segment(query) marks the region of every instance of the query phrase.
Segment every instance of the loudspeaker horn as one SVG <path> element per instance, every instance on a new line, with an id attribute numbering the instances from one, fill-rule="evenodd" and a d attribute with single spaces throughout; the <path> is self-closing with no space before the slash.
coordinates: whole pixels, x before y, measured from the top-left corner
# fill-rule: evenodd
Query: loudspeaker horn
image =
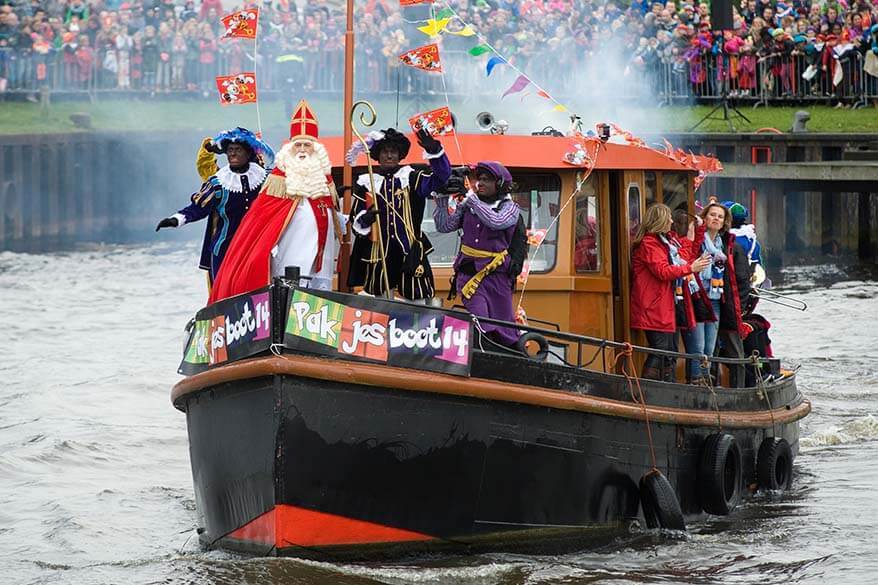
<path id="1" fill-rule="evenodd" d="M 479 128 L 483 131 L 491 131 L 495 123 L 495 119 L 493 115 L 489 112 L 483 111 L 476 116 L 476 121 Z"/>

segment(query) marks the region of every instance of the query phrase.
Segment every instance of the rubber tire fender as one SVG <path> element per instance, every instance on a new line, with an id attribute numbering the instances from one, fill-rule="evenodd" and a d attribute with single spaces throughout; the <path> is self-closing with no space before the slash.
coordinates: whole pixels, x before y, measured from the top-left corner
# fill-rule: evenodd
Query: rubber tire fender
<path id="1" fill-rule="evenodd" d="M 697 485 L 700 503 L 703 511 L 716 515 L 728 515 L 739 503 L 743 486 L 742 475 L 742 457 L 736 441 L 732 435 L 721 433 L 715 433 L 708 436 L 702 445 L 697 477 Z"/>
<path id="2" fill-rule="evenodd" d="M 792 467 L 793 459 L 790 445 L 785 439 L 776 437 L 766 437 L 760 445 L 757 457 L 757 479 L 759 488 L 767 490 L 789 490 L 792 480 Z"/>
<path id="3" fill-rule="evenodd" d="M 645 520 L 648 528 L 660 528 L 686 531 L 686 526 L 678 499 L 669 481 L 659 470 L 653 469 L 642 477 L 640 481 L 640 489 L 641 503 Z"/>
<path id="4" fill-rule="evenodd" d="M 516 344 L 517 349 L 535 361 L 546 361 L 549 353 L 549 345 L 547 339 L 541 334 L 534 332 L 525 332 L 519 339 Z M 525 347 L 528 341 L 532 341 L 536 343 L 538 347 L 538 352 L 534 355 L 528 354 Z"/>

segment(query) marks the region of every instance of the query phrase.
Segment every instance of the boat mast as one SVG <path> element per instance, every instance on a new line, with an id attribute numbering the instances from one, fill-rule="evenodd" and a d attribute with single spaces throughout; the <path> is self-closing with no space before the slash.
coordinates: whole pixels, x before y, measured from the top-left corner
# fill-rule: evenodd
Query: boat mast
<path id="1" fill-rule="evenodd" d="M 351 112 L 353 104 L 354 39 L 353 23 L 354 7 L 354 0 L 347 0 L 345 42 L 343 120 L 344 127 L 343 134 L 344 153 L 348 152 L 352 143 Z M 349 246 L 350 234 L 350 226 L 345 229 L 344 241 L 340 248 L 338 283 L 339 291 L 348 292 L 347 280 L 350 261 L 350 250 Z M 345 158 L 343 169 L 343 185 L 352 187 L 352 168 Z M 343 211 L 346 216 L 350 215 L 352 201 L 350 188 L 343 193 Z"/>

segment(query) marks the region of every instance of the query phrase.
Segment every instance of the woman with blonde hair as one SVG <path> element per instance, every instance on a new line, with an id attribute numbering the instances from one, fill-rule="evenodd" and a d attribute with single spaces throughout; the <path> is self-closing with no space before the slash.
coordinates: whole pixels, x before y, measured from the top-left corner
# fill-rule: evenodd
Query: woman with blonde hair
<path id="1" fill-rule="evenodd" d="M 632 253 L 632 270 L 633 274 L 630 306 L 631 328 L 644 330 L 649 348 L 676 351 L 677 303 L 681 304 L 687 327 L 694 326 L 694 315 L 691 304 L 691 296 L 698 291 L 698 282 L 691 276 L 701 272 L 709 263 L 709 257 L 696 257 L 692 241 L 687 238 L 679 239 L 672 230 L 673 221 L 670 208 L 663 204 L 655 204 L 648 209 L 635 237 Z M 650 354 L 645 362 L 642 377 L 674 382 L 675 359 L 668 357 Z"/>

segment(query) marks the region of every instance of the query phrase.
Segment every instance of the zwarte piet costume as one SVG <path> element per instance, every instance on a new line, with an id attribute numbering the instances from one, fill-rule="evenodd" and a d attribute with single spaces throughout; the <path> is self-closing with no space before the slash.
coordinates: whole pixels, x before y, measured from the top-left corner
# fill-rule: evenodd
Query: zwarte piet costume
<path id="1" fill-rule="evenodd" d="M 434 219 L 438 231 L 444 233 L 462 229 L 460 250 L 454 264 L 455 277 L 453 286 L 462 297 L 464 306 L 475 316 L 515 322 L 512 299 L 516 278 L 520 269 L 512 270 L 513 259 L 510 253 L 520 218 L 520 209 L 508 193 L 513 180 L 509 171 L 499 162 L 487 161 L 476 164 L 476 172 L 487 171 L 495 178 L 498 189 L 498 199 L 490 203 L 483 201 L 471 190 L 450 214 L 448 210 L 448 195 L 437 196 Z M 520 336 L 516 329 L 481 322 L 480 327 L 483 332 L 495 341 L 507 346 L 515 345 Z"/>
<path id="2" fill-rule="evenodd" d="M 428 257 L 433 248 L 421 228 L 427 198 L 445 185 L 451 173 L 450 163 L 438 141 L 433 140 L 435 152 L 425 152 L 424 157 L 430 163 L 431 171 L 421 170 L 406 165 L 384 172 L 377 170 L 373 173 L 374 189 L 368 173 L 359 176 L 353 188 L 352 227 L 355 237 L 352 252 L 348 283 L 352 287 L 362 286 L 366 292 L 377 296 L 385 294 L 381 249 L 382 241 L 384 246 L 384 257 L 390 289 L 409 300 L 430 299 L 434 292 L 434 280 Z M 370 157 L 377 161 L 381 150 L 389 144 L 399 151 L 399 160 L 403 160 L 409 152 L 410 140 L 392 128 L 370 135 Z M 365 213 L 375 205 L 377 230 L 363 223 Z"/>
<path id="3" fill-rule="evenodd" d="M 202 165 L 205 150 L 218 154 L 223 154 L 231 143 L 242 145 L 250 151 L 250 161 L 245 169 L 233 170 L 228 164 L 220 168 L 205 180 L 199 191 L 191 196 L 191 203 L 172 216 L 177 222 L 177 227 L 207 218 L 199 265 L 201 269 L 207 270 L 212 282 L 216 278 L 230 243 L 243 218 L 255 201 L 274 159 L 274 150 L 248 130 L 238 127 L 220 134 L 213 139 L 213 144 L 206 149 L 202 147 L 199 156 L 199 169 Z"/>

